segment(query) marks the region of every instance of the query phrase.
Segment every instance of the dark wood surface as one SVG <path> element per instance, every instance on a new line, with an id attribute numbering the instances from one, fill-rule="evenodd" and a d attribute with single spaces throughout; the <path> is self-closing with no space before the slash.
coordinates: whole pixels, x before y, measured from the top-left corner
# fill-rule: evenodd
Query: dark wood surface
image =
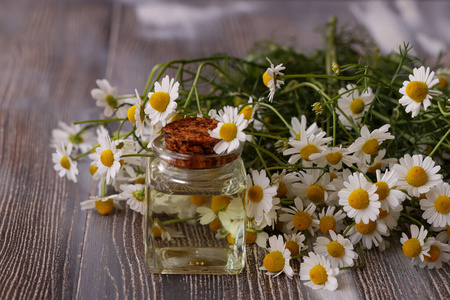
<path id="1" fill-rule="evenodd" d="M 175 275 L 151 275 L 144 265 L 142 217 L 128 208 L 106 218 L 97 213 L 81 211 L 79 203 L 91 194 L 90 176 L 80 176 L 78 185 L 60 178 L 53 169 L 49 144 L 51 131 L 60 119 L 68 122 L 97 116 L 99 111 L 89 93 L 98 78 L 108 78 L 122 93 L 143 89 L 148 73 L 155 64 L 178 58 L 189 58 L 224 52 L 243 57 L 257 40 L 270 39 L 307 51 L 322 46 L 321 34 L 313 31 L 316 26 L 325 23 L 334 12 L 342 20 L 353 20 L 345 1 L 332 2 L 284 1 L 277 3 L 266 1 L 209 3 L 196 0 L 192 6 L 170 2 L 161 2 L 146 6 L 143 2 L 71 1 L 45 1 L 1 0 L 0 5 L 0 299 L 264 299 L 319 299 L 323 298 L 338 299 L 450 299 L 449 266 L 437 271 L 413 267 L 402 253 L 397 236 L 391 241 L 394 247 L 385 253 L 366 251 L 367 267 L 362 270 L 346 271 L 339 275 L 339 290 L 335 292 L 314 291 L 304 286 L 297 276 L 291 280 L 285 276 L 272 278 L 259 271 L 264 251 L 255 247 L 248 247 L 247 266 L 239 276 Z M 87 172 L 87 163 L 79 165 L 80 173 Z M 429 5 L 436 10 L 442 2 L 434 1 Z M 184 17 L 179 12 L 188 10 Z"/>

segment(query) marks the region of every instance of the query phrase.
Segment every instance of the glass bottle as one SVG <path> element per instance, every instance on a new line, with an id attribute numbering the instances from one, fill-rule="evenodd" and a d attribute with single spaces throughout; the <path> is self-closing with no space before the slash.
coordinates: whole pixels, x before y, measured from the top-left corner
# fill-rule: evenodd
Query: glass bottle
<path id="1" fill-rule="evenodd" d="M 156 158 L 150 158 L 147 165 L 146 186 L 145 247 L 146 263 L 151 273 L 176 274 L 238 274 L 243 269 L 245 262 L 246 230 L 246 199 L 245 194 L 246 184 L 246 173 L 241 157 L 242 147 L 228 154 L 195 156 L 171 151 L 166 148 L 164 137 L 160 135 L 153 143 L 152 148 Z"/>

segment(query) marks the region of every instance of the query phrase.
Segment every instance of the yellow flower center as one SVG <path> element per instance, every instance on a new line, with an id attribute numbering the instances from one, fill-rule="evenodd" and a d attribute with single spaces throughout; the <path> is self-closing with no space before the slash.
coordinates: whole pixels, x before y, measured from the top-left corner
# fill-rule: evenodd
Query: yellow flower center
<path id="1" fill-rule="evenodd" d="M 330 181 L 332 181 L 337 178 L 339 177 L 334 173 L 333 172 L 329 172 L 330 177 Z"/>
<path id="2" fill-rule="evenodd" d="M 257 237 L 257 233 L 249 231 L 246 231 L 246 244 L 252 244 L 256 241 Z"/>
<path id="3" fill-rule="evenodd" d="M 247 119 L 245 120 L 250 121 L 251 117 L 252 117 L 254 108 L 251 106 L 248 105 L 246 106 L 241 110 L 239 114 L 243 114 L 244 115 L 244 119 Z"/>
<path id="4" fill-rule="evenodd" d="M 420 245 L 420 241 L 416 238 L 411 238 L 404 243 L 402 247 L 405 256 L 410 257 L 408 258 L 417 257 L 422 251 L 422 246 Z"/>
<path id="5" fill-rule="evenodd" d="M 348 198 L 348 202 L 351 207 L 355 209 L 364 209 L 368 207 L 370 202 L 368 192 L 363 189 L 360 188 L 355 190 L 350 194 Z"/>
<path id="6" fill-rule="evenodd" d="M 437 212 L 441 214 L 446 214 L 450 212 L 450 198 L 446 196 L 439 196 L 435 201 L 434 206 Z"/>
<path id="7" fill-rule="evenodd" d="M 311 280 L 311 281 L 318 285 L 322 285 L 327 281 L 328 277 L 326 270 L 323 266 L 319 265 L 317 265 L 310 269 L 309 275 Z"/>
<path id="8" fill-rule="evenodd" d="M 227 241 L 230 243 L 228 244 L 234 245 L 235 243 L 235 239 L 230 235 L 232 234 L 227 234 Z"/>
<path id="9" fill-rule="evenodd" d="M 379 201 L 385 200 L 389 195 L 390 194 L 390 190 L 388 185 L 386 182 L 380 181 L 381 182 L 376 182 L 375 184 L 377 187 L 377 191 L 374 193 L 377 193 L 379 196 Z"/>
<path id="10" fill-rule="evenodd" d="M 430 263 L 434 262 L 439 258 L 440 254 L 440 249 L 439 247 L 435 245 L 431 245 L 430 249 L 428 252 L 428 254 L 431 256 L 424 256 L 424 260 Z"/>
<path id="11" fill-rule="evenodd" d="M 141 177 L 134 180 L 135 185 L 136 184 L 145 184 L 145 178 L 143 177 Z"/>
<path id="12" fill-rule="evenodd" d="M 211 208 L 214 213 L 217 214 L 219 211 L 224 210 L 227 208 L 231 201 L 229 197 L 224 195 L 220 195 L 218 196 L 214 196 L 211 201 Z"/>
<path id="13" fill-rule="evenodd" d="M 208 225 L 210 225 L 210 229 L 214 232 L 217 232 L 222 226 L 221 222 L 219 218 L 217 218 Z"/>
<path id="14" fill-rule="evenodd" d="M 89 171 L 91 175 L 94 175 L 98 169 L 99 168 L 95 165 L 91 165 L 89 168 Z"/>
<path id="15" fill-rule="evenodd" d="M 112 198 L 110 198 L 106 200 L 108 201 L 102 201 L 101 199 L 96 201 L 95 202 L 95 206 L 98 212 L 103 215 L 107 215 L 111 213 L 112 212 L 114 207 Z"/>
<path id="16" fill-rule="evenodd" d="M 375 163 L 372 167 L 371 165 L 367 170 L 367 173 L 376 174 L 376 170 L 380 169 L 381 171 L 381 162 L 379 162 Z"/>
<path id="17" fill-rule="evenodd" d="M 329 255 L 335 258 L 338 258 L 342 257 L 345 253 L 345 249 L 342 244 L 341 244 L 337 241 L 331 241 L 327 246 L 327 251 Z"/>
<path id="18" fill-rule="evenodd" d="M 293 218 L 293 224 L 296 229 L 302 231 L 300 230 L 305 230 L 309 228 L 310 227 L 312 223 L 312 219 L 311 215 L 303 211 L 300 211 L 295 214 Z"/>
<path id="19" fill-rule="evenodd" d="M 315 114 L 318 115 L 322 114 L 324 109 L 323 110 L 323 106 L 320 102 L 316 102 L 312 105 L 314 112 L 315 110 Z"/>
<path id="20" fill-rule="evenodd" d="M 286 244 L 285 248 L 289 250 L 291 254 L 291 257 L 299 255 L 299 251 L 300 249 L 298 243 L 292 240 L 290 240 L 286 242 Z"/>
<path id="21" fill-rule="evenodd" d="M 198 195 L 191 195 L 190 198 L 190 202 L 195 205 L 198 206 L 202 206 L 207 200 L 208 196 Z"/>
<path id="22" fill-rule="evenodd" d="M 364 109 L 364 107 L 365 105 L 363 100 L 359 98 L 357 98 L 353 100 L 350 105 L 350 110 L 351 110 L 353 114 L 360 114 Z"/>
<path id="23" fill-rule="evenodd" d="M 334 165 L 338 164 L 341 160 L 343 156 L 342 153 L 338 152 L 332 152 L 334 153 L 329 153 L 325 155 L 326 160 L 331 164 Z"/>
<path id="24" fill-rule="evenodd" d="M 444 77 L 439 77 L 439 82 L 437 86 L 441 89 L 447 89 L 448 85 L 448 80 Z"/>
<path id="25" fill-rule="evenodd" d="M 267 71 L 263 74 L 262 79 L 263 77 L 263 81 L 267 88 L 268 87 L 269 89 L 269 85 L 268 84 L 271 79 L 272 81 L 272 78 L 268 75 Z"/>
<path id="26" fill-rule="evenodd" d="M 308 199 L 312 202 L 316 204 L 321 202 L 323 201 L 325 196 L 325 192 L 322 186 L 317 184 L 315 184 L 310 186 L 309 186 L 306 192 L 306 195 Z"/>
<path id="27" fill-rule="evenodd" d="M 336 225 L 336 221 L 334 217 L 330 216 L 325 216 L 320 219 L 320 231 L 324 234 L 329 234 L 329 230 L 331 230 L 335 231 Z"/>
<path id="28" fill-rule="evenodd" d="M 153 226 L 155 227 L 152 227 L 151 232 L 152 230 L 152 234 L 154 238 L 160 238 L 162 234 L 162 232 L 161 228 L 157 227 Z"/>
<path id="29" fill-rule="evenodd" d="M 408 172 L 406 177 L 407 183 L 415 187 L 418 187 L 423 185 L 427 182 L 428 176 L 425 170 L 420 166 L 413 166 Z"/>
<path id="30" fill-rule="evenodd" d="M 66 156 L 62 156 L 61 160 L 60 161 L 60 165 L 64 168 L 68 170 L 69 170 L 71 165 L 70 166 L 70 162 L 69 160 Z"/>
<path id="31" fill-rule="evenodd" d="M 428 86 L 425 82 L 419 81 L 411 81 L 406 87 L 406 94 L 414 101 L 420 103 L 425 99 L 428 93 Z"/>
<path id="32" fill-rule="evenodd" d="M 314 153 L 318 153 L 318 151 L 317 147 L 313 144 L 308 144 L 300 150 L 300 154 L 303 160 L 308 161 L 309 161 L 309 156 Z"/>
<path id="33" fill-rule="evenodd" d="M 278 273 L 278 272 L 282 271 L 285 265 L 285 259 L 280 251 L 273 251 L 266 255 L 263 261 L 263 264 L 267 271 L 274 273 Z"/>
<path id="34" fill-rule="evenodd" d="M 284 198 L 286 195 L 288 190 L 286 184 L 283 182 L 282 181 L 280 185 L 279 183 L 279 188 L 278 186 L 276 197 L 280 198 Z"/>
<path id="35" fill-rule="evenodd" d="M 118 105 L 117 100 L 112 95 L 108 94 L 109 95 L 106 95 L 105 99 L 109 106 L 113 108 L 116 108 Z"/>
<path id="36" fill-rule="evenodd" d="M 219 131 L 219 135 L 221 139 L 227 142 L 230 142 L 236 138 L 238 129 L 235 123 L 226 123 L 222 125 Z"/>
<path id="37" fill-rule="evenodd" d="M 385 210 L 384 210 L 380 208 L 379 210 L 379 214 L 378 218 L 381 219 L 383 219 L 389 215 L 389 211 Z"/>
<path id="38" fill-rule="evenodd" d="M 375 138 L 373 138 L 368 140 L 362 145 L 361 150 L 365 153 L 370 155 L 374 155 L 377 154 L 379 147 L 379 143 L 377 139 Z"/>
<path id="39" fill-rule="evenodd" d="M 374 232 L 376 228 L 377 222 L 375 221 L 369 220 L 369 222 L 368 224 L 364 224 L 361 220 L 361 222 L 356 224 L 355 226 L 358 232 L 362 234 L 370 234 Z"/>
<path id="40" fill-rule="evenodd" d="M 142 190 L 134 191 L 132 193 L 133 196 L 137 201 L 142 202 L 144 201 L 145 197 L 145 191 L 143 188 Z"/>
<path id="41" fill-rule="evenodd" d="M 114 155 L 112 151 L 113 150 L 107 149 L 102 152 L 100 156 L 100 160 L 104 166 L 109 167 L 110 167 L 113 165 L 114 161 Z"/>
<path id="42" fill-rule="evenodd" d="M 138 106 L 134 105 L 130 107 L 127 112 L 127 116 L 129 121 L 133 123 L 136 123 L 135 114 L 135 110 L 136 112 L 137 107 Z"/>
<path id="43" fill-rule="evenodd" d="M 168 93 L 164 92 L 156 92 L 151 95 L 149 102 L 152 108 L 157 111 L 163 113 L 161 112 L 165 112 L 168 105 L 170 101 L 170 96 Z"/>
<path id="44" fill-rule="evenodd" d="M 263 189 L 259 186 L 255 185 L 251 187 L 250 187 L 248 191 L 248 197 L 251 202 L 255 203 L 259 203 L 263 198 L 264 194 Z"/>
<path id="45" fill-rule="evenodd" d="M 182 114 L 178 113 L 176 113 L 171 119 L 169 123 L 179 120 L 183 119 L 184 118 Z"/>

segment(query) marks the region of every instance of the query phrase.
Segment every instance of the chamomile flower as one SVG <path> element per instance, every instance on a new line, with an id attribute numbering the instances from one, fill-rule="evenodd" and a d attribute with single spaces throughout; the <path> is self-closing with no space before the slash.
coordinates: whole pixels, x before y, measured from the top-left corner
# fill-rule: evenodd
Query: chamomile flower
<path id="1" fill-rule="evenodd" d="M 52 153 L 52 160 L 54 164 L 54 169 L 58 172 L 60 177 L 67 176 L 68 179 L 74 181 L 72 182 L 77 182 L 77 177 L 78 171 L 77 166 L 77 162 L 72 160 L 70 156 L 73 148 L 72 144 L 70 142 L 67 146 L 67 150 L 65 147 L 63 142 L 60 146 L 55 145 L 56 153 Z"/>
<path id="2" fill-rule="evenodd" d="M 323 202 L 327 202 L 329 192 L 335 190 L 334 185 L 330 183 L 330 175 L 327 173 L 323 174 L 323 171 L 318 169 L 313 169 L 306 172 L 301 171 L 299 176 L 300 182 L 293 183 L 293 188 L 296 195 L 301 195 L 302 200 L 306 201 L 305 203 L 311 202 L 317 205 L 318 204 Z"/>
<path id="3" fill-rule="evenodd" d="M 96 139 L 93 133 L 89 131 L 82 131 L 81 125 L 69 125 L 63 122 L 58 122 L 58 128 L 52 130 L 52 136 L 51 143 L 54 145 L 63 143 L 66 148 L 70 142 L 73 146 L 74 151 L 80 150 L 83 153 L 89 151 L 96 143 Z"/>
<path id="4" fill-rule="evenodd" d="M 379 197 L 378 201 L 382 203 L 380 208 L 386 211 L 393 209 L 397 207 L 405 200 L 406 194 L 401 191 L 396 189 L 398 178 L 398 174 L 394 171 L 386 171 L 383 175 L 380 170 L 377 170 L 376 173 L 377 182 L 375 184 L 377 188 L 376 193 Z"/>
<path id="5" fill-rule="evenodd" d="M 320 133 L 322 130 L 321 128 L 317 126 L 317 123 L 314 123 L 307 127 L 307 121 L 306 116 L 302 115 L 301 118 L 301 122 L 295 117 L 294 116 L 291 120 L 292 130 L 293 128 L 294 132 L 290 132 L 293 139 L 300 140 L 302 133 L 307 135 L 305 136 L 308 137 L 314 134 L 316 135 Z"/>
<path id="6" fill-rule="evenodd" d="M 117 174 L 121 167 L 120 158 L 122 154 L 122 150 L 116 148 L 116 143 L 112 142 L 107 132 L 103 132 L 98 138 L 100 146 L 96 148 L 96 152 L 91 156 L 95 161 L 98 168 L 97 172 L 100 175 L 106 174 L 106 180 L 107 184 L 110 184 Z"/>
<path id="7" fill-rule="evenodd" d="M 397 207 L 388 207 L 384 209 L 380 207 L 380 212 L 377 221 L 378 222 L 385 224 L 387 226 L 389 230 L 391 230 L 396 228 L 398 224 L 398 220 L 400 216 L 400 212 L 404 209 L 402 205 L 398 205 Z"/>
<path id="8" fill-rule="evenodd" d="M 448 67 L 446 68 L 442 68 L 437 70 L 436 72 L 439 82 L 437 85 L 438 88 L 445 90 L 449 88 L 450 74 L 450 68 Z"/>
<path id="9" fill-rule="evenodd" d="M 411 157 L 408 153 L 402 158 L 400 158 L 400 162 L 393 167 L 398 175 L 398 188 L 406 190 L 410 196 L 414 196 L 418 197 L 422 194 L 426 193 L 434 186 L 441 182 L 443 176 L 438 173 L 440 166 L 435 166 L 435 163 L 431 157 L 424 157 L 421 155 L 414 155 Z"/>
<path id="10" fill-rule="evenodd" d="M 150 126 L 150 122 L 147 120 L 145 116 L 143 102 L 137 90 L 135 90 L 136 96 L 134 99 L 134 105 L 129 108 L 127 114 L 129 121 L 135 124 L 136 128 L 135 134 L 139 137 L 143 137 L 144 135 L 145 129 L 145 125 L 147 122 L 147 126 Z"/>
<path id="11" fill-rule="evenodd" d="M 400 97 L 399 103 L 406 107 L 405 110 L 408 114 L 410 112 L 412 113 L 411 117 L 413 118 L 419 114 L 421 107 L 422 102 L 425 112 L 431 104 L 430 100 L 433 96 L 441 94 L 440 92 L 431 90 L 433 86 L 439 83 L 439 79 L 434 77 L 434 72 L 430 72 L 430 68 L 426 68 L 422 65 L 419 69 L 415 68 L 413 70 L 413 74 L 409 74 L 409 80 L 403 82 L 403 87 L 398 91 L 403 95 L 401 99 Z"/>
<path id="12" fill-rule="evenodd" d="M 426 267 L 429 269 L 434 269 L 432 268 L 438 269 L 442 268 L 442 263 L 449 263 L 450 259 L 450 245 L 444 243 L 437 238 L 431 237 L 426 241 L 430 243 L 430 249 L 428 252 L 429 256 L 424 256 L 424 261 L 419 261 L 419 266 L 422 268 Z"/>
<path id="13" fill-rule="evenodd" d="M 263 75 L 263 81 L 265 85 L 269 88 L 269 101 L 272 102 L 274 96 L 276 91 L 276 88 L 281 88 L 281 85 L 284 85 L 284 81 L 277 79 L 277 76 L 281 76 L 285 74 L 284 73 L 280 72 L 286 68 L 281 64 L 274 66 L 270 59 L 266 57 L 266 58 L 270 64 L 270 66 Z"/>
<path id="14" fill-rule="evenodd" d="M 270 185 L 270 181 L 266 174 L 265 170 L 261 170 L 261 172 L 255 171 L 257 170 L 252 170 L 251 175 L 247 175 L 247 181 L 248 185 L 247 194 L 247 199 L 249 199 L 247 210 L 247 214 L 249 218 L 254 218 L 259 225 L 262 222 L 265 212 L 271 212 L 273 205 L 273 199 L 277 193 L 277 185 Z"/>
<path id="15" fill-rule="evenodd" d="M 145 202 L 144 204 L 145 196 L 145 186 L 141 184 L 121 184 L 120 189 L 124 192 L 120 193 L 120 198 L 126 200 L 131 209 L 138 212 L 142 215 L 145 215 Z"/>
<path id="16" fill-rule="evenodd" d="M 160 239 L 164 241 L 170 241 L 173 235 L 177 237 L 182 237 L 183 235 L 178 232 L 174 231 L 173 230 L 172 234 L 170 233 L 168 228 L 165 228 L 165 227 L 158 218 L 154 218 L 151 230 L 152 237 L 156 239 Z"/>
<path id="17" fill-rule="evenodd" d="M 304 284 L 315 290 L 321 289 L 323 288 L 332 291 L 337 290 L 338 284 L 336 277 L 339 273 L 339 268 L 332 268 L 330 262 L 324 257 L 313 252 L 309 252 L 308 256 L 305 256 L 300 266 L 300 280 L 309 280 Z"/>
<path id="18" fill-rule="evenodd" d="M 118 100 L 117 98 L 118 92 L 117 87 L 113 87 L 106 79 L 96 80 L 96 83 L 99 88 L 95 88 L 91 90 L 91 95 L 96 101 L 96 105 L 105 109 L 103 113 L 106 117 L 110 117 L 114 112 L 114 110 L 122 104 L 123 100 Z M 127 108 L 124 108 L 125 113 Z"/>
<path id="19" fill-rule="evenodd" d="M 179 96 L 178 92 L 179 84 L 178 82 L 174 82 L 174 78 L 170 79 L 167 74 L 163 79 L 161 83 L 156 82 L 155 85 L 154 92 L 150 92 L 148 95 L 149 99 L 147 106 L 145 108 L 145 114 L 149 116 L 152 126 L 160 122 L 165 126 L 168 120 L 169 115 L 174 112 L 177 107 L 177 103 L 175 101 Z"/>
<path id="20" fill-rule="evenodd" d="M 283 169 L 281 173 L 275 172 L 277 173 L 272 174 L 272 184 L 278 186 L 276 197 L 280 198 L 280 199 L 288 197 L 288 198 L 293 197 L 295 196 L 295 192 L 293 186 L 293 184 L 300 181 L 299 174 L 296 172 L 290 173 L 286 173 L 286 169 Z"/>
<path id="21" fill-rule="evenodd" d="M 361 124 L 361 120 L 365 113 L 369 108 L 369 104 L 373 101 L 374 95 L 370 87 L 366 90 L 361 93 L 359 91 L 354 85 L 348 84 L 346 88 L 342 88 L 337 92 L 340 94 L 345 93 L 338 100 L 338 105 L 347 116 L 352 119 L 355 125 Z M 351 124 L 340 111 L 338 111 L 339 119 L 344 126 L 349 127 L 351 126 Z M 350 91 L 346 93 L 346 91 Z"/>
<path id="22" fill-rule="evenodd" d="M 291 147 L 283 152 L 283 155 L 292 155 L 289 159 L 289 164 L 296 164 L 301 158 L 303 161 L 303 166 L 311 166 L 312 162 L 310 156 L 311 154 L 316 153 L 320 153 L 326 150 L 325 149 L 324 145 L 328 143 L 332 140 L 332 137 L 323 137 L 327 134 L 325 132 L 321 132 L 316 135 L 313 134 L 308 137 L 304 134 L 301 134 L 300 140 L 290 139 L 289 144 Z"/>
<path id="23" fill-rule="evenodd" d="M 329 206 L 323 208 L 321 212 L 319 212 L 318 219 L 314 219 L 312 224 L 315 228 L 319 229 L 322 234 L 328 235 L 330 230 L 334 232 L 339 232 L 343 229 L 344 225 L 342 220 L 347 216 L 343 211 L 339 210 L 335 211 L 337 206 Z"/>
<path id="24" fill-rule="evenodd" d="M 429 191 L 426 195 L 426 199 L 422 199 L 420 202 L 420 207 L 424 212 L 422 216 L 430 224 L 436 227 L 450 226 L 450 186 L 448 183 L 441 181 Z"/>
<path id="25" fill-rule="evenodd" d="M 270 246 L 268 249 L 270 252 L 264 257 L 263 262 L 263 266 L 259 269 L 267 271 L 266 275 L 274 275 L 274 277 L 279 276 L 283 271 L 288 277 L 292 278 L 293 274 L 294 274 L 291 266 L 290 265 L 291 254 L 290 250 L 286 249 L 283 241 L 283 237 L 280 235 L 278 236 L 270 236 L 269 241 Z"/>
<path id="26" fill-rule="evenodd" d="M 356 252 L 353 251 L 354 247 L 350 240 L 345 238 L 339 234 L 337 235 L 334 231 L 330 230 L 329 232 L 331 240 L 326 237 L 318 237 L 314 245 L 314 250 L 317 254 L 322 256 L 329 260 L 332 267 L 345 267 L 354 265 L 354 260 L 357 256 Z"/>
<path id="27" fill-rule="evenodd" d="M 252 123 L 254 120 L 254 118 L 255 112 L 259 109 L 260 105 L 258 104 L 254 104 L 256 105 L 246 105 L 240 110 L 239 115 L 243 115 L 245 120 L 247 120 L 248 124 Z M 253 101 L 252 97 L 249 97 L 248 104 L 252 104 L 253 102 Z"/>
<path id="28" fill-rule="evenodd" d="M 293 257 L 298 256 L 302 251 L 308 248 L 308 246 L 303 243 L 306 239 L 304 235 L 300 232 L 289 235 L 285 234 L 284 233 L 284 237 L 286 241 L 285 248 L 289 250 L 292 258 Z"/>
<path id="29" fill-rule="evenodd" d="M 245 142 L 246 134 L 242 131 L 247 127 L 248 123 L 243 114 L 239 115 L 237 107 L 225 106 L 222 111 L 219 111 L 219 114 L 216 119 L 220 121 L 217 126 L 214 130 L 208 132 L 211 137 L 222 140 L 215 145 L 214 150 L 217 154 L 221 154 L 225 152 L 229 153 L 234 150 L 239 148 L 241 142 Z"/>
<path id="30" fill-rule="evenodd" d="M 82 210 L 86 210 L 96 208 L 99 213 L 103 215 L 107 215 L 111 213 L 112 212 L 114 208 L 121 210 L 123 209 L 119 202 L 120 197 L 118 196 L 120 195 L 109 195 L 111 196 L 100 197 L 90 196 L 89 199 L 80 203 L 81 209 Z"/>
<path id="31" fill-rule="evenodd" d="M 383 236 L 389 236 L 390 234 L 386 225 L 382 222 L 369 220 L 367 224 L 362 223 L 364 222 L 356 223 L 348 232 L 348 234 L 351 242 L 355 245 L 362 240 L 362 245 L 368 249 L 371 249 L 373 245 L 377 247 L 383 242 Z"/>
<path id="32" fill-rule="evenodd" d="M 422 225 L 420 229 L 415 225 L 411 225 L 410 229 L 411 231 L 411 239 L 404 233 L 402 233 L 402 237 L 399 241 L 403 244 L 402 249 L 405 255 L 406 256 L 412 259 L 412 262 L 414 265 L 419 263 L 421 261 L 423 262 L 425 256 L 430 256 L 429 252 L 432 241 L 425 242 L 425 238 L 427 237 L 428 232 Z"/>
<path id="33" fill-rule="evenodd" d="M 211 202 L 211 208 L 205 207 L 199 207 L 196 209 L 197 213 L 201 216 L 199 220 L 201 225 L 205 225 L 210 224 L 210 226 L 213 231 L 217 231 L 222 225 L 220 220 L 222 216 L 228 207 L 231 202 L 231 197 L 224 195 L 220 195 L 212 197 Z M 213 229 L 216 228 L 216 230 Z"/>
<path id="34" fill-rule="evenodd" d="M 247 223 L 246 238 L 246 244 L 251 244 L 255 243 L 260 247 L 266 249 L 267 245 L 267 241 L 269 237 L 268 233 L 263 230 L 263 229 L 268 225 L 264 222 L 259 225 L 258 226 L 254 220 L 249 220 L 248 225 Z M 231 242 L 229 237 L 227 235 L 227 238 L 230 243 L 230 244 L 234 244 L 234 238 Z"/>
<path id="35" fill-rule="evenodd" d="M 326 148 L 323 152 L 319 153 L 314 153 L 310 155 L 310 159 L 316 163 L 318 167 L 322 167 L 329 166 L 339 170 L 341 169 L 343 164 L 348 165 L 346 166 L 351 166 L 360 161 L 353 154 L 349 152 L 347 148 L 342 148 L 342 146 L 336 147 Z"/>
<path id="36" fill-rule="evenodd" d="M 361 129 L 361 137 L 356 140 L 348 149 L 349 152 L 355 152 L 355 156 L 359 158 L 362 163 L 370 162 L 371 155 L 375 155 L 378 153 L 379 147 L 383 141 L 390 139 L 394 139 L 394 136 L 388 132 L 390 125 L 386 124 L 379 128 L 371 132 L 370 131 L 365 124 Z"/>
<path id="37" fill-rule="evenodd" d="M 436 228 L 432 229 L 435 231 L 439 231 L 439 232 L 436 237 L 436 239 L 437 239 L 444 243 L 450 243 L 450 225 L 445 227 L 440 228 Z"/>
<path id="38" fill-rule="evenodd" d="M 376 171 L 379 170 L 384 171 L 387 167 L 392 165 L 398 162 L 398 158 L 384 158 L 384 157 L 386 153 L 386 149 L 380 149 L 378 153 L 373 162 L 369 166 L 365 161 L 364 163 L 360 162 L 357 164 L 359 169 L 363 172 L 371 173 L 372 174 L 376 174 Z"/>
<path id="39" fill-rule="evenodd" d="M 290 208 L 281 208 L 282 211 L 287 212 L 280 215 L 279 220 L 283 222 L 288 222 L 286 226 L 288 230 L 294 230 L 294 232 L 308 230 L 313 237 L 314 235 L 314 230 L 312 226 L 313 220 L 318 218 L 315 212 L 316 208 L 315 203 L 311 203 L 304 209 L 302 200 L 298 196 L 294 200 L 295 206 L 290 206 Z"/>
<path id="40" fill-rule="evenodd" d="M 357 223 L 361 222 L 368 224 L 370 220 L 374 222 L 377 218 L 381 204 L 378 200 L 379 198 L 378 194 L 376 194 L 377 186 L 367 181 L 367 180 L 362 173 L 355 173 L 348 177 L 348 182 L 344 182 L 345 188 L 339 191 L 339 204 L 342 205 L 344 210 L 350 218 L 354 218 Z"/>

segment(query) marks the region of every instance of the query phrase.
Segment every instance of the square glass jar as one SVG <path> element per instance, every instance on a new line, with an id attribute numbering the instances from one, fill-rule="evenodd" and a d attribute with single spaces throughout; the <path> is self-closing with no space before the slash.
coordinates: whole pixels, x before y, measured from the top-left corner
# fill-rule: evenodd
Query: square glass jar
<path id="1" fill-rule="evenodd" d="M 152 147 L 156 157 L 148 160 L 146 175 L 145 253 L 146 263 L 151 273 L 174 274 L 239 274 L 245 265 L 246 229 L 246 173 L 241 157 L 242 147 L 227 154 L 198 156 L 177 153 L 166 149 L 164 137 L 160 136 L 154 140 Z"/>

